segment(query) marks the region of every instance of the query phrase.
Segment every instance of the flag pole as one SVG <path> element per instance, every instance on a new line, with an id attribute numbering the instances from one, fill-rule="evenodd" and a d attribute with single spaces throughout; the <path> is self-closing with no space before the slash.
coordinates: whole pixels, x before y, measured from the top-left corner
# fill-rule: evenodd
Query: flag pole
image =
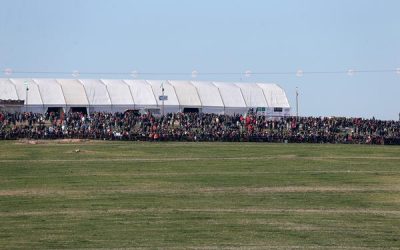
<path id="1" fill-rule="evenodd" d="M 164 115 L 165 111 L 164 113 L 164 90 L 163 81 L 161 85 L 162 91 L 162 97 L 163 95 L 162 100 L 162 115 L 164 118 L 165 113 Z"/>
<path id="2" fill-rule="evenodd" d="M 298 99 L 299 95 L 298 91 L 298 87 L 296 87 L 296 117 L 300 116 L 299 115 L 298 108 Z"/>

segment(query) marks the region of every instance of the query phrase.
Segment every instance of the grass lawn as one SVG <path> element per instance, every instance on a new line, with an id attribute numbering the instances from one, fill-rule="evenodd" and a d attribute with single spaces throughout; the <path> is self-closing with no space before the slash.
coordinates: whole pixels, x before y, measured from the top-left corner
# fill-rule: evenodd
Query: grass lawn
<path id="1" fill-rule="evenodd" d="M 171 248 L 176 249 L 257 248 L 342 248 L 400 248 L 400 147 L 379 146 L 295 144 L 221 143 L 159 143 L 90 141 L 67 143 L 56 141 L 39 142 L 35 145 L 16 141 L 0 141 L 0 249 L 23 248 L 27 249 L 62 248 Z"/>

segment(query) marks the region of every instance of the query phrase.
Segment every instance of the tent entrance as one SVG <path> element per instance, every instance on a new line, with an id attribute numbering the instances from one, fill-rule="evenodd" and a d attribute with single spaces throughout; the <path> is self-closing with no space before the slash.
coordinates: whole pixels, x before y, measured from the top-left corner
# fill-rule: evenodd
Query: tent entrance
<path id="1" fill-rule="evenodd" d="M 183 113 L 199 113 L 200 112 L 199 108 L 184 108 L 183 111 Z"/>
<path id="2" fill-rule="evenodd" d="M 140 110 L 136 109 L 130 109 L 128 110 L 127 110 L 123 113 L 127 114 L 125 113 L 133 114 L 135 116 L 140 116 L 141 114 Z"/>
<path id="3" fill-rule="evenodd" d="M 87 114 L 87 108 L 85 107 L 72 107 L 71 106 L 70 111 L 75 113 L 76 112 L 80 113 Z"/>
<path id="4" fill-rule="evenodd" d="M 54 113 L 58 115 L 60 115 L 64 111 L 62 107 L 48 107 L 47 109 L 47 113 Z"/>

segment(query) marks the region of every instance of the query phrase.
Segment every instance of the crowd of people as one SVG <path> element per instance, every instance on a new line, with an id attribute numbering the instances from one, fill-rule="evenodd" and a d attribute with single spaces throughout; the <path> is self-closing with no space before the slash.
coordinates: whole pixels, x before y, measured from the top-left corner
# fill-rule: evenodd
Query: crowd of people
<path id="1" fill-rule="evenodd" d="M 155 116 L 150 113 L 140 114 L 132 112 L 118 113 L 108 113 L 98 112 L 87 114 L 77 112 L 62 114 L 51 113 L 41 114 L 27 112 L 23 113 L 14 113 L 0 112 L 0 139 L 88 139 L 111 140 L 170 141 L 240 141 L 294 143 L 338 143 L 361 144 L 381 144 L 400 145 L 400 122 L 371 119 L 327 117 L 292 117 L 272 118 L 252 113 L 232 115 L 197 113 L 170 113 L 164 116 Z"/>

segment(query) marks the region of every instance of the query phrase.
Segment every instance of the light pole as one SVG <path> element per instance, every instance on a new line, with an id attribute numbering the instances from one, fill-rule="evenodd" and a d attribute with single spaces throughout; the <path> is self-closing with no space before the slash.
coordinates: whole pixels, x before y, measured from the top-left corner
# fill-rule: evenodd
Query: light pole
<path id="1" fill-rule="evenodd" d="M 299 95 L 298 91 L 298 87 L 296 87 L 296 117 L 300 116 L 299 115 L 298 110 L 298 99 Z"/>
<path id="2" fill-rule="evenodd" d="M 162 115 L 164 118 L 164 98 L 165 100 L 164 94 L 164 90 L 163 81 L 161 85 L 162 91 Z"/>
<path id="3" fill-rule="evenodd" d="M 25 112 L 27 112 L 28 108 L 28 97 L 29 85 L 28 81 L 25 81 L 24 84 L 26 92 L 25 95 L 26 93 L 25 102 Z"/>

